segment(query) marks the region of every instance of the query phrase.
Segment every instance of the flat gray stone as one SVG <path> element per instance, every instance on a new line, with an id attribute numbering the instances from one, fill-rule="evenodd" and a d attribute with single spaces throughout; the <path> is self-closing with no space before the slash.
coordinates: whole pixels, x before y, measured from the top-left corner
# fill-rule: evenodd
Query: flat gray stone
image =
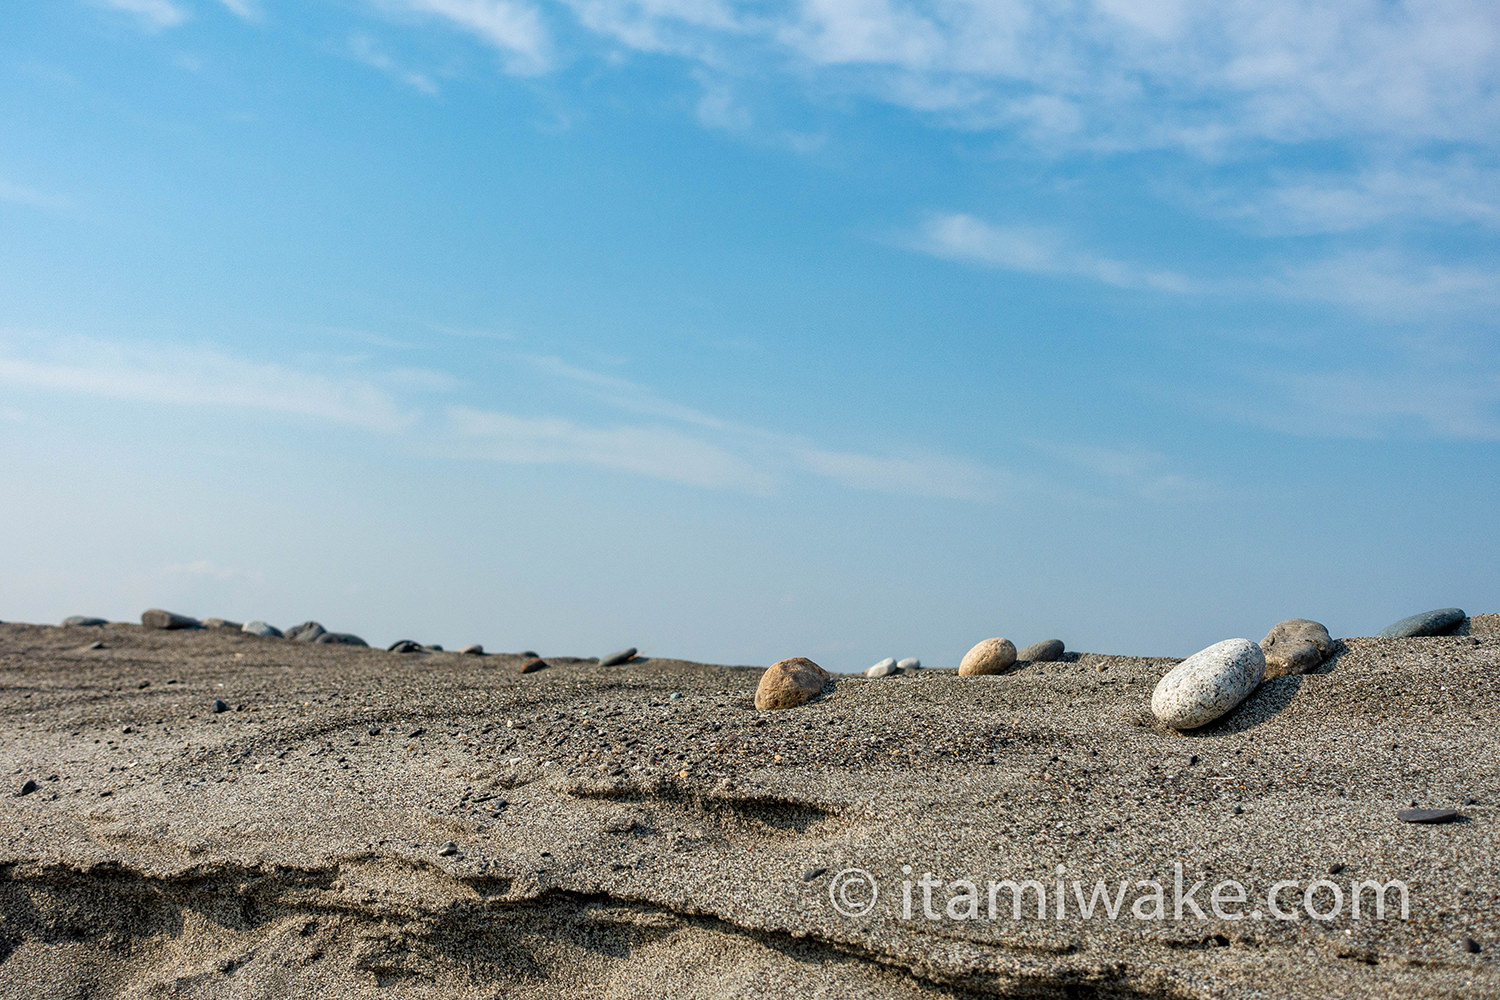
<path id="1" fill-rule="evenodd" d="M 315 644 L 336 644 L 363 647 L 368 645 L 365 640 L 355 634 L 330 632 L 325 631 L 312 640 Z"/>
<path id="2" fill-rule="evenodd" d="M 1460 819 L 1460 814 L 1457 810 L 1449 808 L 1431 809 L 1414 808 L 1397 811 L 1397 819 L 1405 823 L 1422 824 L 1436 824 L 1452 822 Z"/>
<path id="3" fill-rule="evenodd" d="M 1061 659 L 1065 651 L 1065 645 L 1061 639 L 1047 639 L 1029 645 L 1020 650 L 1017 655 L 1018 660 L 1033 662 L 1054 662 Z"/>
<path id="4" fill-rule="evenodd" d="M 482 644 L 471 644 L 460 649 L 459 653 L 463 655 L 469 655 L 480 656 L 484 655 L 484 650 Z"/>
<path id="5" fill-rule="evenodd" d="M 904 671 L 921 669 L 922 664 L 919 658 L 913 657 L 907 657 L 897 661 L 896 666 Z"/>
<path id="6" fill-rule="evenodd" d="M 189 616 L 181 615 L 159 609 L 150 609 L 142 613 L 141 619 L 142 625 L 147 627 L 166 630 L 194 629 L 200 627 L 199 621 Z"/>
<path id="7" fill-rule="evenodd" d="M 1157 684 L 1151 700 L 1151 710 L 1159 720 L 1172 728 L 1181 730 L 1197 728 L 1217 719 L 1243 701 L 1262 681 L 1265 671 L 1265 655 L 1257 644 L 1247 639 L 1235 638 L 1219 642 L 1187 658 L 1165 675 Z"/>
<path id="8" fill-rule="evenodd" d="M 1375 637 L 1382 638 L 1430 637 L 1446 634 L 1456 629 L 1463 624 L 1466 616 L 1463 610 L 1456 608 L 1444 608 L 1413 615 L 1393 623 L 1377 633 Z"/>
<path id="9" fill-rule="evenodd" d="M 94 617 L 78 615 L 74 615 L 65 619 L 60 623 L 64 627 L 94 627 L 109 624 L 106 619 Z"/>
<path id="10" fill-rule="evenodd" d="M 1309 673 L 1322 664 L 1335 650 L 1336 644 L 1323 624 L 1305 619 L 1291 619 L 1277 623 L 1260 643 L 1266 659 L 1265 679 Z"/>
<path id="11" fill-rule="evenodd" d="M 240 630 L 244 627 L 242 623 L 232 621 L 216 617 L 207 618 L 202 621 L 202 627 L 212 629 L 221 629 Z"/>
<path id="12" fill-rule="evenodd" d="M 398 640 L 390 645 L 386 650 L 395 653 L 424 653 L 429 652 L 421 644 L 411 640 Z"/>
<path id="13" fill-rule="evenodd" d="M 636 657 L 638 651 L 634 646 L 629 648 L 619 651 L 601 659 L 600 665 L 605 667 L 621 665 L 628 662 Z"/>
<path id="14" fill-rule="evenodd" d="M 307 621 L 286 630 L 285 638 L 293 641 L 312 642 L 327 631 L 321 624 L 314 621 Z"/>
<path id="15" fill-rule="evenodd" d="M 899 674 L 901 671 L 895 659 L 887 657 L 866 670 L 865 675 L 872 678 L 884 677 Z"/>
<path id="16" fill-rule="evenodd" d="M 280 629 L 259 620 L 255 620 L 245 623 L 240 630 L 246 633 L 262 637 L 275 638 L 282 638 L 283 634 Z"/>

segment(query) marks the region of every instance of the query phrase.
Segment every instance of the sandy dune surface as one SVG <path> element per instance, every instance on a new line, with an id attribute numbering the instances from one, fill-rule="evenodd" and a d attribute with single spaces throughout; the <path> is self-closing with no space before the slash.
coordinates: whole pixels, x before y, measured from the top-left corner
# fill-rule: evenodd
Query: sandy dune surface
<path id="1" fill-rule="evenodd" d="M 1500 625 L 1496 616 L 1477 616 L 1455 637 L 1388 640 L 1349 638 L 1319 673 L 1268 680 L 1239 710 L 1189 736 L 1160 729 L 1147 709 L 1154 684 L 1176 660 L 1082 654 L 980 678 L 934 669 L 890 678 L 838 677 L 833 691 L 800 708 L 757 713 L 751 699 L 761 670 L 652 659 L 611 667 L 563 656 L 521 675 L 521 657 L 404 654 L 258 638 L 236 632 L 0 625 L 0 996 L 9 997 L 1293 997 L 1500 997 Z M 1286 912 L 1304 911 L 1303 888 L 1320 879 L 1348 899 L 1358 881 L 1407 884 L 1409 916 L 1340 913 L 1327 920 L 1250 917 L 1277 880 Z M 1248 901 L 1229 916 L 1172 915 L 1175 865 L 1205 911 L 1216 883 L 1242 882 Z M 1135 883 L 1120 915 L 1082 917 L 1070 884 L 1102 881 Z M 1049 895 L 1042 919 L 1027 893 L 1018 919 L 1004 885 L 991 916 L 988 883 L 1036 881 Z M 1130 914 L 1140 882 L 1166 885 L 1166 919 Z M 1396 819 L 1410 805 L 1458 808 L 1458 821 L 1424 826 Z M 1330 907 L 1335 890 L 1322 885 L 1313 907 Z"/>

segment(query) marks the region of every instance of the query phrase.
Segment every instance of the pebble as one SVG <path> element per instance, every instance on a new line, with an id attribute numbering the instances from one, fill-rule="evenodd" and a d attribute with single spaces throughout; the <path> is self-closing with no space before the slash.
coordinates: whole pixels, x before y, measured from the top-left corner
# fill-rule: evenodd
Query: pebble
<path id="1" fill-rule="evenodd" d="M 415 641 L 402 639 L 392 643 L 386 651 L 396 653 L 421 653 L 426 651 L 425 647 Z"/>
<path id="2" fill-rule="evenodd" d="M 283 637 L 281 630 L 263 621 L 256 620 L 248 622 L 242 626 L 242 632 L 262 637 L 279 638 Z"/>
<path id="3" fill-rule="evenodd" d="M 314 621 L 306 621 L 285 631 L 285 638 L 295 641 L 312 642 L 327 631 L 322 625 Z"/>
<path id="4" fill-rule="evenodd" d="M 482 644 L 471 644 L 460 649 L 459 653 L 463 655 L 471 655 L 480 656 L 484 655 L 484 650 Z"/>
<path id="5" fill-rule="evenodd" d="M 1336 647 L 1325 626 L 1317 622 L 1304 619 L 1291 619 L 1280 622 L 1271 629 L 1260 644 L 1266 660 L 1265 679 L 1310 673 L 1332 655 Z"/>
<path id="6" fill-rule="evenodd" d="M 549 664 L 541 658 L 534 657 L 522 663 L 518 669 L 518 673 L 525 674 L 548 668 Z"/>
<path id="7" fill-rule="evenodd" d="M 903 671 L 921 669 L 922 664 L 919 658 L 913 657 L 907 657 L 898 661 L 896 665 Z"/>
<path id="8" fill-rule="evenodd" d="M 676 701 L 681 700 L 682 696 L 681 692 L 677 692 L 673 691 L 669 696 L 669 700 Z"/>
<path id="9" fill-rule="evenodd" d="M 1219 642 L 1187 658 L 1166 674 L 1156 685 L 1151 701 L 1151 710 L 1160 721 L 1175 729 L 1193 729 L 1216 720 L 1244 700 L 1262 681 L 1265 671 L 1265 657 L 1260 647 L 1248 639 L 1236 638 Z"/>
<path id="10" fill-rule="evenodd" d="M 368 645 L 362 638 L 354 634 L 330 632 L 325 631 L 318 635 L 311 641 L 317 644 L 337 644 L 363 647 Z"/>
<path id="11" fill-rule="evenodd" d="M 518 655 L 525 658 L 538 658 L 539 654 L 533 650 L 524 650 L 517 654 Z"/>
<path id="12" fill-rule="evenodd" d="M 1451 822 L 1460 818 L 1460 814 L 1457 810 L 1449 808 L 1437 809 L 1431 809 L 1412 808 L 1398 811 L 1396 815 L 1401 822 L 1417 824 L 1438 824 Z"/>
<path id="13" fill-rule="evenodd" d="M 827 867 L 819 867 L 810 869 L 803 873 L 802 877 L 804 882 L 811 882 L 824 875 L 827 871 Z"/>
<path id="14" fill-rule="evenodd" d="M 32 779 L 28 778 L 20 785 L 15 794 L 19 797 L 27 795 L 37 790 L 38 786 L 36 782 Z"/>
<path id="15" fill-rule="evenodd" d="M 107 620 L 101 618 L 79 615 L 74 615 L 65 619 L 60 623 L 64 627 L 89 627 L 100 626 L 108 624 Z"/>
<path id="16" fill-rule="evenodd" d="M 819 696 L 832 677 L 821 666 L 804 657 L 795 657 L 778 661 L 766 670 L 759 681 L 754 699 L 755 707 L 760 711 L 783 709 L 799 706 Z"/>
<path id="17" fill-rule="evenodd" d="M 1459 940 L 1459 947 L 1464 951 L 1471 954 L 1479 954 L 1482 950 L 1481 946 L 1474 938 L 1465 936 Z"/>
<path id="18" fill-rule="evenodd" d="M 872 678 L 883 677 L 901 673 L 894 658 L 885 658 L 866 670 L 865 675 Z"/>
<path id="19" fill-rule="evenodd" d="M 199 627 L 200 623 L 194 618 L 169 612 L 161 609 L 150 609 L 142 613 L 141 618 L 142 625 L 151 628 L 167 630 L 190 629 Z"/>
<path id="20" fill-rule="evenodd" d="M 638 651 L 634 646 L 629 648 L 619 651 L 601 659 L 600 665 L 606 667 L 622 665 L 628 662 L 636 657 Z"/>
<path id="21" fill-rule="evenodd" d="M 220 629 L 243 630 L 242 623 L 232 621 L 216 617 L 210 617 L 202 621 L 202 627 L 212 629 Z"/>
<path id="22" fill-rule="evenodd" d="M 1018 660 L 1032 662 L 1054 662 L 1061 659 L 1065 651 L 1065 645 L 1061 639 L 1047 639 L 1029 645 L 1020 650 L 1017 655 Z"/>
<path id="23" fill-rule="evenodd" d="M 989 675 L 1005 673 L 1017 662 L 1017 654 L 1015 646 L 1009 639 L 996 637 L 984 640 L 974 646 L 966 653 L 961 662 L 958 673 L 963 676 Z"/>
<path id="24" fill-rule="evenodd" d="M 212 711 L 216 714 L 223 713 L 229 711 L 230 706 L 222 700 L 216 699 L 212 705 Z"/>
<path id="25" fill-rule="evenodd" d="M 459 854 L 459 849 L 455 842 L 449 841 L 444 843 L 438 852 L 439 856 L 447 857 Z"/>
<path id="26" fill-rule="evenodd" d="M 1466 617 L 1465 612 L 1457 608 L 1446 608 L 1413 615 L 1395 622 L 1376 633 L 1376 637 L 1385 638 L 1426 637 L 1442 635 L 1452 631 L 1462 624 Z"/>
<path id="27" fill-rule="evenodd" d="M 101 650 L 107 648 L 102 641 L 96 640 L 83 647 L 83 650 L 88 651 Z"/>

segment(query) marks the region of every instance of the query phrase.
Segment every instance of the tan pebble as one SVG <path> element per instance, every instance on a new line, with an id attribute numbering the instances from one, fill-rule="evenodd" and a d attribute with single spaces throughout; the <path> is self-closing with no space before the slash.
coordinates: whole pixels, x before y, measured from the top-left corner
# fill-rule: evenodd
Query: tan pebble
<path id="1" fill-rule="evenodd" d="M 972 647 L 964 656 L 958 671 L 961 676 L 991 675 L 1004 673 L 1018 661 L 1016 647 L 1009 639 L 996 637 L 984 640 Z"/>
<path id="2" fill-rule="evenodd" d="M 803 657 L 794 657 L 779 661 L 767 669 L 760 679 L 755 695 L 755 705 L 758 710 L 774 710 L 799 706 L 819 696 L 831 678 L 827 671 L 811 660 Z"/>

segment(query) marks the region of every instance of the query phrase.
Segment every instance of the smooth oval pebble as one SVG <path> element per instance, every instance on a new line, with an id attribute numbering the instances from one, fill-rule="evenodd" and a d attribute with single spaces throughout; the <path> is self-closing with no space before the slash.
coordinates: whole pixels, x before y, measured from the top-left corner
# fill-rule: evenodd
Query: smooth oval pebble
<path id="1" fill-rule="evenodd" d="M 285 638 L 295 641 L 308 642 L 313 642 L 327 630 L 319 623 L 314 621 L 307 621 L 286 630 Z"/>
<path id="2" fill-rule="evenodd" d="M 893 658 L 886 658 L 866 670 L 865 673 L 866 677 L 876 678 L 899 674 L 901 671 L 896 662 Z"/>
<path id="3" fill-rule="evenodd" d="M 638 650 L 634 647 L 630 647 L 620 651 L 601 659 L 600 665 L 606 667 L 622 665 L 628 662 L 636 657 Z"/>
<path id="4" fill-rule="evenodd" d="M 1454 809 L 1404 809 L 1397 812 L 1397 819 L 1403 822 L 1418 824 L 1435 824 L 1451 822 L 1460 818 L 1460 813 Z"/>
<path id="5" fill-rule="evenodd" d="M 1445 608 L 1413 615 L 1395 622 L 1375 634 L 1377 638 L 1428 637 L 1442 635 L 1460 626 L 1466 617 L 1464 610 L 1456 608 Z"/>
<path id="6" fill-rule="evenodd" d="M 423 653 L 427 652 L 426 648 L 413 640 L 403 639 L 395 642 L 386 648 L 388 652 L 397 653 Z"/>
<path id="7" fill-rule="evenodd" d="M 259 620 L 254 620 L 244 624 L 241 630 L 246 633 L 263 637 L 283 638 L 283 633 L 277 628 Z"/>
<path id="8" fill-rule="evenodd" d="M 1061 659 L 1065 651 L 1065 644 L 1060 639 L 1047 639 L 1028 645 L 1017 653 L 1018 660 L 1034 662 L 1054 662 Z"/>
<path id="9" fill-rule="evenodd" d="M 78 615 L 74 615 L 67 618 L 62 621 L 61 625 L 65 627 L 94 627 L 108 624 L 107 620 L 95 617 Z"/>
<path id="10" fill-rule="evenodd" d="M 896 665 L 903 671 L 920 669 L 922 666 L 920 659 L 915 657 L 907 657 L 898 661 Z"/>
<path id="11" fill-rule="evenodd" d="M 480 656 L 484 655 L 483 645 L 479 644 L 471 644 L 459 650 L 460 654 L 465 655 L 469 655 Z"/>
<path id="12" fill-rule="evenodd" d="M 1265 670 L 1265 657 L 1260 647 L 1249 639 L 1237 638 L 1219 642 L 1187 658 L 1166 674 L 1157 684 L 1151 700 L 1151 710 L 1161 722 L 1175 729 L 1193 729 L 1214 721 L 1236 706 L 1262 682 Z"/>
<path id="13" fill-rule="evenodd" d="M 354 634 L 329 632 L 324 631 L 311 641 L 316 644 L 332 644 L 356 646 L 365 646 L 369 645 L 362 638 Z"/>
<path id="14" fill-rule="evenodd" d="M 1016 647 L 1009 639 L 997 637 L 981 641 L 971 648 L 962 659 L 958 673 L 963 676 L 1000 674 L 1010 669 L 1017 661 Z"/>

